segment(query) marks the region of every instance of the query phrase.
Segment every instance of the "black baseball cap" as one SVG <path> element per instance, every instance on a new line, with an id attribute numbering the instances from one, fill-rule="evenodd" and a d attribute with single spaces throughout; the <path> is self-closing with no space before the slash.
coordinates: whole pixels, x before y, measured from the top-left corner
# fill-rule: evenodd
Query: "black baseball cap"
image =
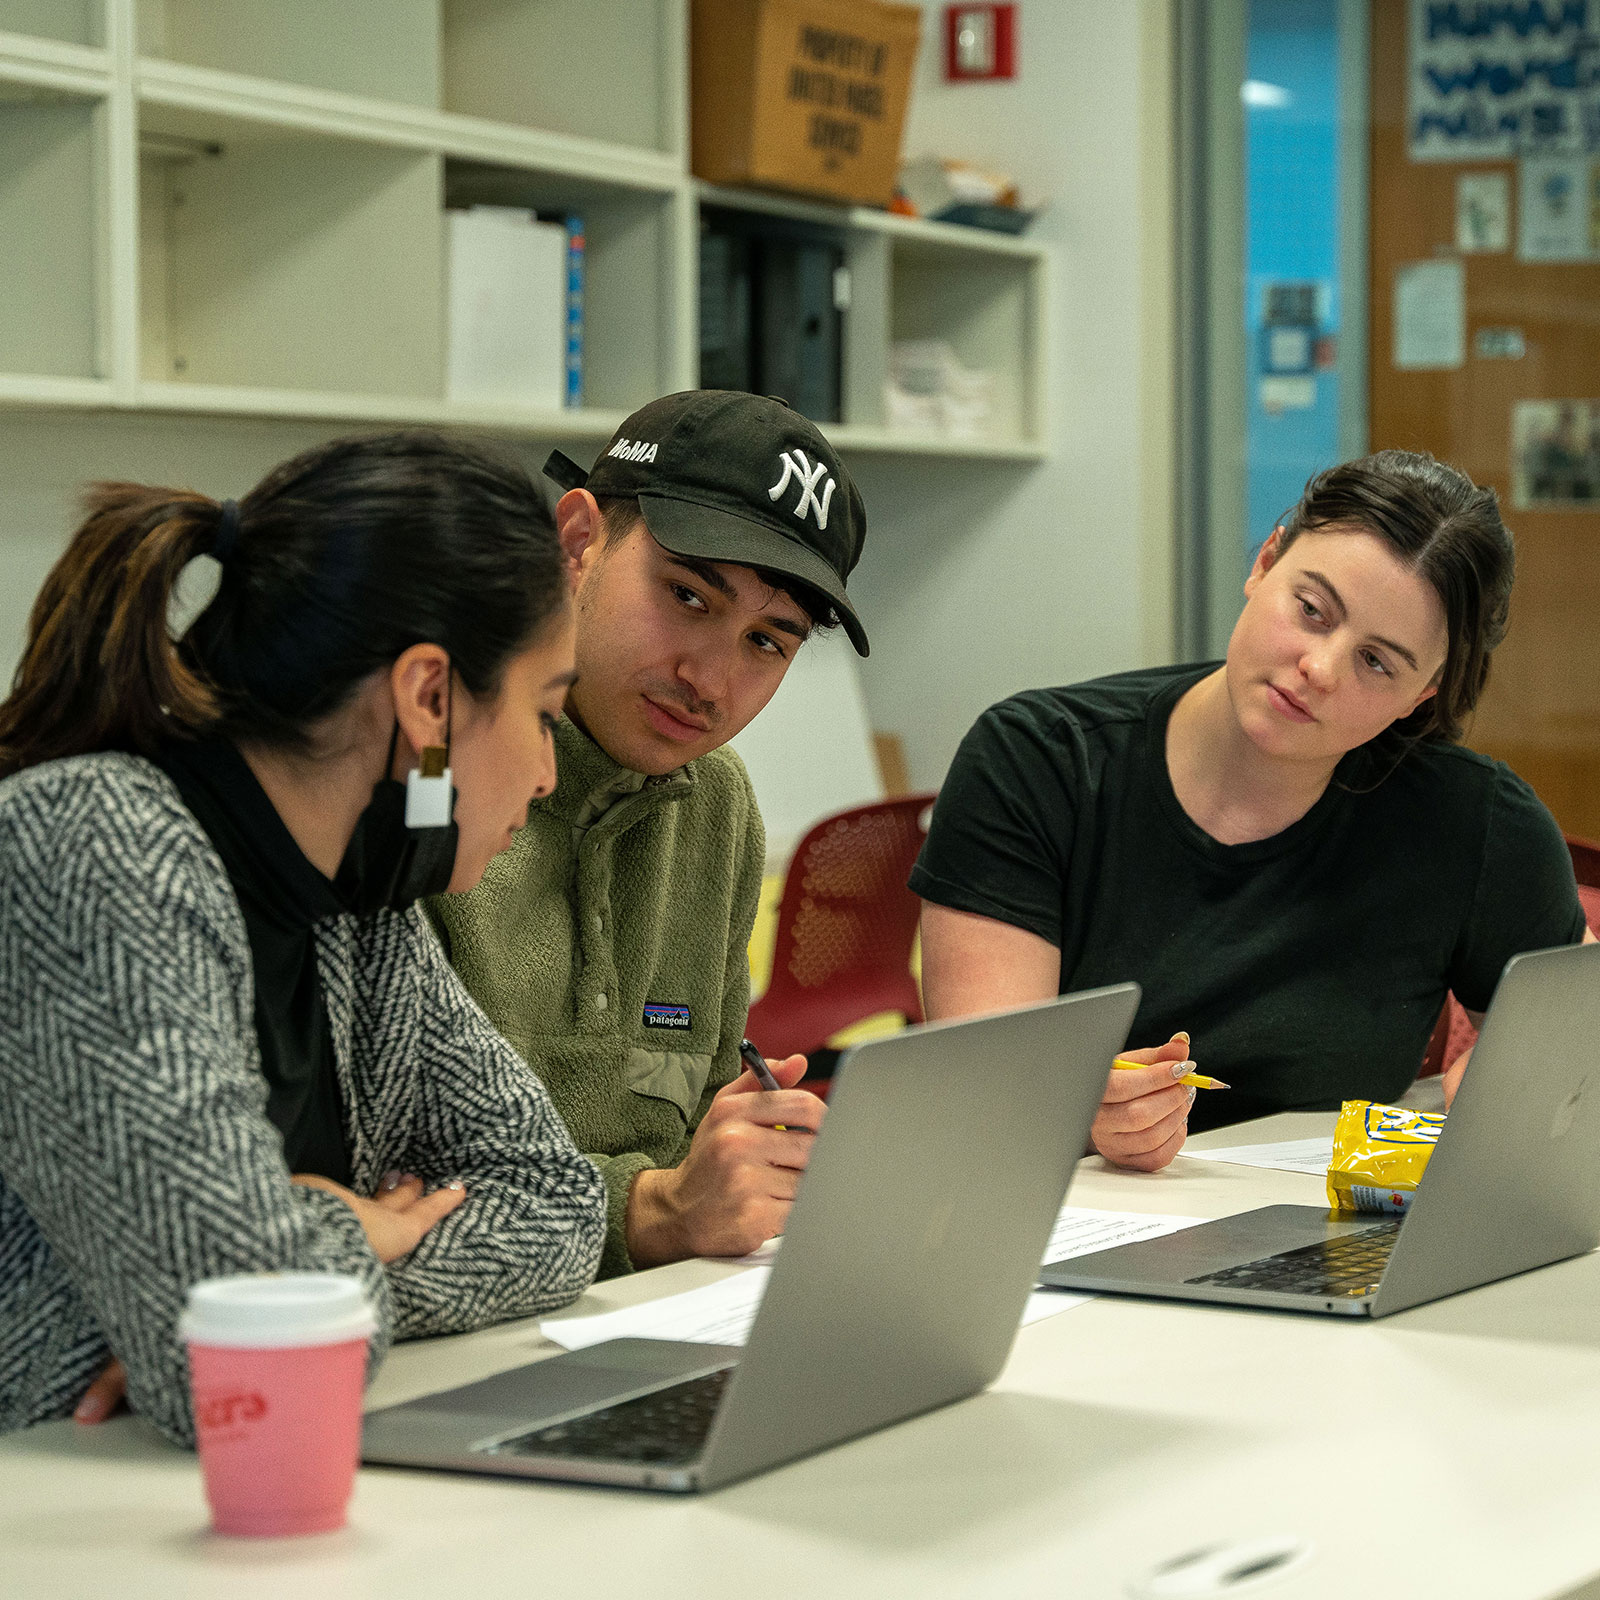
<path id="1" fill-rule="evenodd" d="M 778 399 L 725 390 L 697 390 L 661 397 L 628 416 L 588 474 L 557 450 L 546 463 L 543 472 L 565 490 L 582 486 L 598 497 L 637 498 L 648 530 L 662 547 L 678 555 L 755 567 L 792 578 L 827 598 L 859 655 L 869 654 L 867 637 L 846 593 L 846 579 L 860 558 L 867 522 L 862 497 L 831 446 L 813 423 Z"/>

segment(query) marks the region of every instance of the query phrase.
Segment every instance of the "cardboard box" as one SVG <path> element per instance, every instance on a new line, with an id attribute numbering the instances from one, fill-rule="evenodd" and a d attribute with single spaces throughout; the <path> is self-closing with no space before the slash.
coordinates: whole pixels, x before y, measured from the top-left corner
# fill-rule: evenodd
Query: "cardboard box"
<path id="1" fill-rule="evenodd" d="M 877 0 L 693 0 L 691 44 L 692 171 L 709 182 L 777 189 L 834 200 L 887 206 L 891 202 L 922 18 L 920 7 Z"/>

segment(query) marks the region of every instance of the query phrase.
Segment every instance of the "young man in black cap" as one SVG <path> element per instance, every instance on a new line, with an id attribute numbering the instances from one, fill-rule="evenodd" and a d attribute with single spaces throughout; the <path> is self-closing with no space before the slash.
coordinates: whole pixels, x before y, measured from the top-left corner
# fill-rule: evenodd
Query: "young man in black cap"
<path id="1" fill-rule="evenodd" d="M 816 427 L 781 402 L 724 390 L 665 396 L 629 417 L 589 475 L 557 451 L 545 469 L 565 490 L 555 514 L 576 575 L 578 677 L 557 730 L 558 785 L 473 893 L 436 900 L 430 910 L 464 979 L 493 1022 L 540 1073 L 579 1146 L 597 1162 L 608 1186 L 609 1222 L 602 1276 L 694 1255 L 742 1255 L 782 1230 L 825 1106 L 793 1086 L 805 1070 L 802 1056 L 772 1065 L 782 1089 L 763 1093 L 738 1058 L 749 1005 L 747 949 L 765 859 L 763 827 L 743 764 L 725 745 L 766 706 L 813 627 L 838 622 L 863 656 L 868 643 L 844 588 L 863 546 L 866 515 L 857 489 Z"/>

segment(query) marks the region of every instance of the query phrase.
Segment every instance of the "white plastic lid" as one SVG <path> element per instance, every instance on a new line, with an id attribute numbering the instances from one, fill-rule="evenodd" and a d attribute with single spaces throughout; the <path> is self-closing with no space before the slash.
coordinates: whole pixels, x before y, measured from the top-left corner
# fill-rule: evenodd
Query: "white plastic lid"
<path id="1" fill-rule="evenodd" d="M 327 1273 L 262 1273 L 233 1275 L 205 1281 L 192 1286 L 177 1330 L 183 1338 L 194 1343 L 251 1348 L 295 1347 L 336 1343 L 369 1336 L 377 1328 L 376 1318 L 360 1280 L 350 1275 Z"/>

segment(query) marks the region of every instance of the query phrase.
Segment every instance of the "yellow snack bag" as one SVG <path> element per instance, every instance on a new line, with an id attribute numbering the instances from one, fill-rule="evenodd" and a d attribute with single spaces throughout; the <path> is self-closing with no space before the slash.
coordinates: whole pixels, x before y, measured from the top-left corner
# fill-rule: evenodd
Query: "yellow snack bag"
<path id="1" fill-rule="evenodd" d="M 1332 1159 L 1327 1176 L 1327 1193 L 1331 1209 L 1342 1212 L 1376 1212 L 1400 1215 L 1406 1211 L 1446 1120 L 1445 1116 L 1362 1100 L 1344 1101 L 1335 1130 Z"/>

